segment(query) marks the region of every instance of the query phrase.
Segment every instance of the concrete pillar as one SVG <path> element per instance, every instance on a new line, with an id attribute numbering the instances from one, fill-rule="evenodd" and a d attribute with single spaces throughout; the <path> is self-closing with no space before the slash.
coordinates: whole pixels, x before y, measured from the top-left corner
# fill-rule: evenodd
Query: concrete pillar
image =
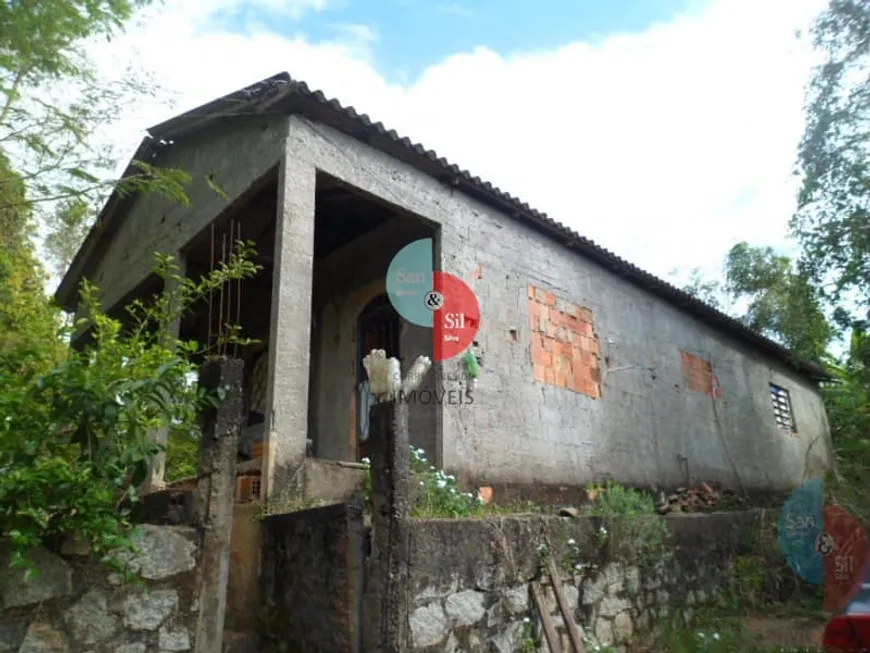
<path id="1" fill-rule="evenodd" d="M 294 492 L 293 481 L 305 458 L 308 435 L 308 407 L 312 302 L 316 171 L 313 165 L 288 153 L 280 164 L 278 192 L 269 349 L 269 375 L 261 492 L 266 501 L 281 491 Z"/>
<path id="2" fill-rule="evenodd" d="M 371 410 L 369 443 L 371 459 L 372 553 L 369 559 L 369 581 L 363 611 L 363 650 L 384 653 L 402 653 L 409 650 L 409 618 L 410 596 L 409 573 L 409 538 L 410 464 L 407 403 L 391 401 L 375 405 Z"/>
<path id="3" fill-rule="evenodd" d="M 182 281 L 186 274 L 186 258 L 178 251 L 174 256 L 178 268 L 173 277 L 165 279 L 164 291 L 170 298 L 172 311 L 178 313 L 176 317 L 166 325 L 165 334 L 168 343 L 171 347 L 179 338 L 181 325 L 180 294 Z M 151 470 L 145 484 L 144 491 L 148 492 L 165 490 L 166 455 L 165 450 L 157 454 L 152 463 Z M 154 430 L 151 435 L 155 442 L 163 447 L 167 445 L 169 434 L 169 427 Z"/>
<path id="4" fill-rule="evenodd" d="M 199 608 L 194 653 L 220 653 L 222 649 L 230 560 L 238 443 L 242 420 L 242 392 L 243 360 L 212 360 L 201 367 L 200 384 L 210 392 L 222 387 L 225 392 L 224 398 L 217 408 L 207 408 L 201 416 L 202 437 L 198 473 L 199 480 L 196 493 L 196 522 L 202 533 L 201 554 L 198 577 Z"/>

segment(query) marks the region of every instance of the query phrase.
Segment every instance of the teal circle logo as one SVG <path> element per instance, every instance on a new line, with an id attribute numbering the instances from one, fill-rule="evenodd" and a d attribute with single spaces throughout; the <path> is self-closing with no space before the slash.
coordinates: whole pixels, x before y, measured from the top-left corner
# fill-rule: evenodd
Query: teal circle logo
<path id="1" fill-rule="evenodd" d="M 780 512 L 778 527 L 778 544 L 787 562 L 796 573 L 810 583 L 818 585 L 824 584 L 824 564 L 823 557 L 816 549 L 816 541 L 824 531 L 824 487 L 822 479 L 812 479 L 806 482 L 789 496 Z"/>
<path id="2" fill-rule="evenodd" d="M 386 284 L 387 295 L 396 311 L 409 322 L 418 326 L 433 328 L 433 309 L 427 305 L 427 296 L 434 290 L 433 271 L 433 248 L 431 239 L 422 239 L 413 242 L 401 249 L 392 260 L 387 271 Z"/>
<path id="3" fill-rule="evenodd" d="M 397 253 L 389 264 L 386 279 L 386 289 L 388 297 L 396 311 L 402 318 L 417 326 L 433 329 L 433 361 L 443 361 L 463 353 L 472 345 L 480 325 L 480 308 L 476 295 L 469 286 L 456 276 L 433 270 L 433 240 L 421 239 L 408 244 Z"/>
<path id="4" fill-rule="evenodd" d="M 825 505 L 825 488 L 823 479 L 811 479 L 803 484 L 789 496 L 780 513 L 778 525 L 778 544 L 787 562 L 797 575 L 809 583 L 822 586 L 824 591 L 824 610 L 836 611 L 850 599 L 863 580 L 869 560 L 867 533 L 860 522 L 840 505 Z"/>

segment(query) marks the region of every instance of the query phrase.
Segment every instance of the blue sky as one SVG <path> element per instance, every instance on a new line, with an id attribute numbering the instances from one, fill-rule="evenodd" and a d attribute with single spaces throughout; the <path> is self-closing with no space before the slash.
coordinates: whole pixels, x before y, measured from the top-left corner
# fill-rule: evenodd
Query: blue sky
<path id="1" fill-rule="evenodd" d="M 312 41 L 326 41 L 346 33 L 349 25 L 355 29 L 367 26 L 378 39 L 373 48 L 373 62 L 389 81 L 412 82 L 428 67 L 457 52 L 469 52 L 480 45 L 504 55 L 520 52 L 547 50 L 580 41 L 594 43 L 619 33 L 641 33 L 656 23 L 666 23 L 678 15 L 702 10 L 707 3 L 703 0 L 483 0 L 380 0 L 377 4 L 369 0 L 342 0 L 326 5 L 323 10 L 307 12 L 298 19 L 289 17 L 267 6 L 243 4 L 215 13 L 213 23 L 231 31 L 240 30 L 251 23 L 266 24 L 286 37 L 303 36 Z"/>

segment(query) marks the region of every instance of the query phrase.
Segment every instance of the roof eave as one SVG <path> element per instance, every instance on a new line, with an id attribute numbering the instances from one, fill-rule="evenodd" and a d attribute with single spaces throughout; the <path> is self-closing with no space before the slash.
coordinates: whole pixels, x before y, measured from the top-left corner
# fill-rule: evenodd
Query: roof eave
<path id="1" fill-rule="evenodd" d="M 241 107 L 261 112 L 282 98 L 289 91 L 292 81 L 288 73 L 282 72 L 186 112 L 150 128 L 131 159 L 119 182 L 133 175 L 137 170 L 134 162 L 143 160 L 153 154 L 155 145 L 182 137 L 198 130 L 217 119 L 237 115 Z M 130 196 L 119 193 L 117 184 L 91 228 L 55 292 L 55 300 L 62 309 L 73 313 L 77 307 L 81 282 L 86 276 L 94 255 L 102 240 L 110 235 L 118 226 L 116 215 L 125 204 L 130 201 Z"/>
<path id="2" fill-rule="evenodd" d="M 62 309 L 68 312 L 74 312 L 77 308 L 81 281 L 85 278 L 87 270 L 94 254 L 101 241 L 111 233 L 110 228 L 114 227 L 114 216 L 122 205 L 130 201 L 130 196 L 120 193 L 117 184 L 94 222 L 54 294 L 55 300 Z M 138 170 L 133 162 L 144 160 L 151 156 L 155 142 L 150 136 L 146 136 L 141 142 L 121 177 L 121 181 L 130 177 Z"/>

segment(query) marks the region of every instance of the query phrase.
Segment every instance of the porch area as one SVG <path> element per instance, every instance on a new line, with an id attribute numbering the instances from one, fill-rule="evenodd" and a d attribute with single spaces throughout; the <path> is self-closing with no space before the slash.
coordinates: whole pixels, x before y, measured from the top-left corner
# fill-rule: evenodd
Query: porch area
<path id="1" fill-rule="evenodd" d="M 401 319 L 386 294 L 386 273 L 392 259 L 404 246 L 421 239 L 432 239 L 434 252 L 439 237 L 436 227 L 346 183 L 317 171 L 313 191 L 313 215 L 305 215 L 304 189 L 288 187 L 291 171 L 280 167 L 271 171 L 202 231 L 179 254 L 187 277 L 198 280 L 226 260 L 235 241 L 251 242 L 259 270 L 255 276 L 229 287 L 185 316 L 178 328 L 179 338 L 210 344 L 210 348 L 243 360 L 245 421 L 239 448 L 236 500 L 239 504 L 264 500 L 312 505 L 343 502 L 362 489 L 367 451 L 368 402 L 360 384 L 367 379 L 361 360 L 371 349 L 383 349 L 407 369 L 419 355 L 432 356 L 432 331 Z M 429 460 L 440 461 L 440 406 L 415 404 L 408 407 L 411 445 L 425 450 Z M 242 345 L 221 345 L 232 327 L 253 343 Z M 422 387 L 435 386 L 435 367 Z M 180 480 L 174 487 L 190 485 Z"/>

